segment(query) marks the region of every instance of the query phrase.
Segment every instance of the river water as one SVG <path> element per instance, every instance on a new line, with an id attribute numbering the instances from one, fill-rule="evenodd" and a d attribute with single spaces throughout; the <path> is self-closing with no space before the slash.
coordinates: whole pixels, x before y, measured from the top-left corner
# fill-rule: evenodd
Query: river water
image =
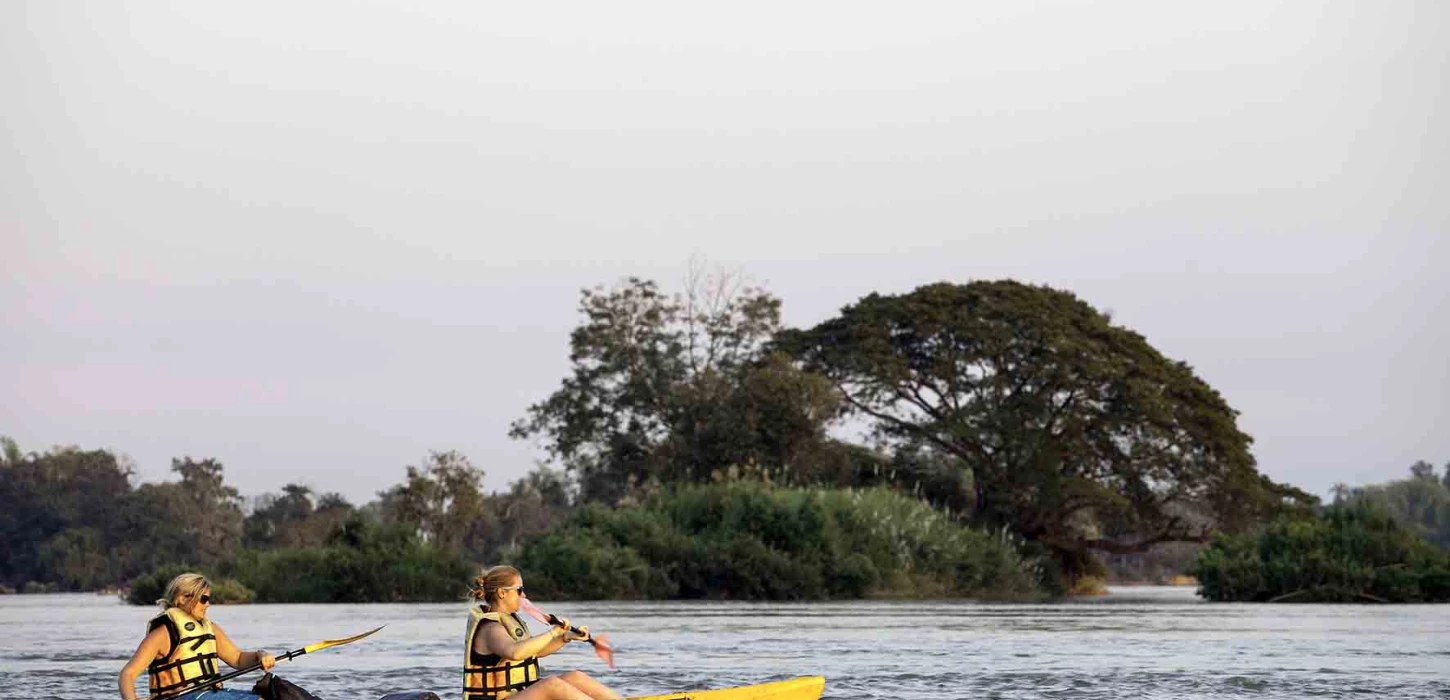
<path id="1" fill-rule="evenodd" d="M 752 683 L 803 675 L 825 675 L 827 700 L 986 698 L 1450 698 L 1450 605 L 1368 605 L 1220 604 L 1200 602 L 1188 588 L 1116 587 L 1105 597 L 1046 604 L 983 603 L 970 601 L 804 603 L 655 602 L 537 603 L 546 610 L 610 634 L 618 650 L 618 670 L 610 672 L 584 645 L 572 645 L 544 661 L 546 672 L 580 667 L 628 695 Z M 210 614 L 242 648 L 266 648 L 276 653 L 386 624 L 383 631 L 353 645 L 318 652 L 279 665 L 278 672 L 327 700 L 368 699 L 403 690 L 432 690 L 447 700 L 458 699 L 465 603 L 451 604 L 295 605 L 217 606 Z M 127 606 L 108 595 L 62 594 L 0 597 L 0 699 L 118 697 L 115 677 L 141 637 L 152 609 Z"/>

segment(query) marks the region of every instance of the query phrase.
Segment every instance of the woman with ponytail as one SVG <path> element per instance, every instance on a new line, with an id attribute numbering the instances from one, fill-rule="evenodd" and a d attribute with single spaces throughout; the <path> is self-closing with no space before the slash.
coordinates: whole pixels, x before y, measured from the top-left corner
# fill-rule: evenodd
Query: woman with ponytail
<path id="1" fill-rule="evenodd" d="M 567 619 L 537 635 L 530 635 L 527 625 L 518 614 L 524 593 L 523 579 L 517 569 L 509 566 L 494 566 L 474 579 L 471 594 L 475 604 L 471 606 L 464 641 L 464 700 L 621 700 L 621 696 L 581 671 L 573 670 L 554 676 L 542 677 L 538 659 L 550 655 L 571 641 L 588 641 L 588 627 L 580 627 L 578 633 L 572 632 Z"/>

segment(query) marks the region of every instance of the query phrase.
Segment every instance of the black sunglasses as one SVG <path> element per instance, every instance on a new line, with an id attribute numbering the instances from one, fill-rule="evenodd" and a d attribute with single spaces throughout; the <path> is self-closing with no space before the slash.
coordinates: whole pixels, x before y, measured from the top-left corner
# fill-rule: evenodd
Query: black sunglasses
<path id="1" fill-rule="evenodd" d="M 208 594 L 204 594 L 206 595 L 201 595 L 198 599 L 200 603 L 205 604 L 210 604 L 211 600 L 211 596 Z"/>

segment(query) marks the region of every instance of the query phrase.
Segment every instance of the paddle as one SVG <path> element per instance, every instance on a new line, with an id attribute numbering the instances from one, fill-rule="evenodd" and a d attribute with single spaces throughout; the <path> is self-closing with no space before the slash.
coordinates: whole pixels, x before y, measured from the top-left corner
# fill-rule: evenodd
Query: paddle
<path id="1" fill-rule="evenodd" d="M 276 662 L 282 662 L 309 653 L 332 647 L 343 645 L 359 640 L 375 633 L 384 627 L 382 626 L 366 632 L 346 638 L 321 641 L 274 657 Z M 216 679 L 213 683 L 220 683 L 262 668 L 261 662 L 223 675 Z M 193 688 L 185 692 L 191 692 L 196 689 Z"/>
<path id="2" fill-rule="evenodd" d="M 587 641 L 594 647 L 596 653 L 608 666 L 611 670 L 615 670 L 614 658 L 614 650 L 606 635 L 591 633 Z M 561 620 L 556 616 L 545 613 L 526 598 L 520 596 L 520 605 L 525 612 L 544 623 L 556 626 L 563 626 Z M 576 634 L 583 634 L 582 630 L 570 624 L 568 630 Z"/>

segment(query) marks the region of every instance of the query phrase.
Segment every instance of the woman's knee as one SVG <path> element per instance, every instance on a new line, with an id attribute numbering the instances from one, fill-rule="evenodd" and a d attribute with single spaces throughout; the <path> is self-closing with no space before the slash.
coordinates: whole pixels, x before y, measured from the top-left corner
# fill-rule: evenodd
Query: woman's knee
<path id="1" fill-rule="evenodd" d="M 558 676 L 550 676 L 535 683 L 530 689 L 538 688 L 540 694 L 550 698 L 566 698 L 577 697 L 579 691 L 564 679 Z"/>
<path id="2" fill-rule="evenodd" d="M 571 684 L 575 684 L 578 681 L 587 681 L 592 680 L 588 675 L 581 671 L 577 670 L 570 670 L 558 675 L 557 677 Z"/>

